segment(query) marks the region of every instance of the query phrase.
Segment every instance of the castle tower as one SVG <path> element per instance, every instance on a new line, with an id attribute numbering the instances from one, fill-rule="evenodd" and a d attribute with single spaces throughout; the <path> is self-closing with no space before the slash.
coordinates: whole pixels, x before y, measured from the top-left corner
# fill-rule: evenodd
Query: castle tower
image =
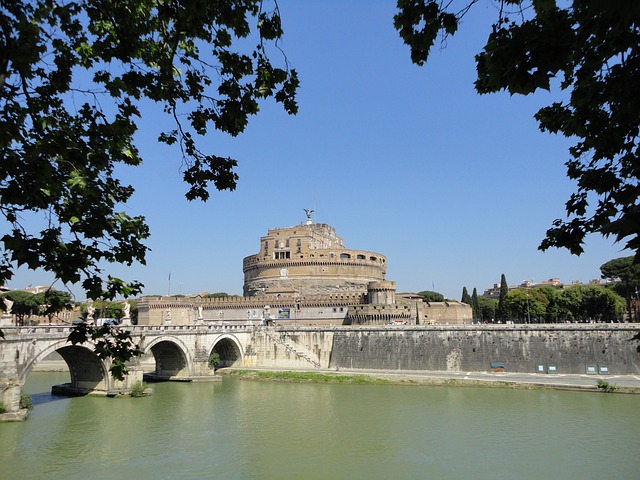
<path id="1" fill-rule="evenodd" d="M 386 257 L 378 253 L 367 251 L 346 249 L 342 239 L 336 233 L 334 228 L 326 224 L 316 224 L 311 221 L 311 210 L 305 210 L 307 217 L 306 224 L 283 228 L 269 229 L 266 236 L 261 237 L 259 253 L 247 257 L 243 260 L 244 288 L 244 296 L 275 295 L 324 295 L 345 292 L 357 292 L 366 293 L 370 282 L 384 281 L 386 272 Z"/>
<path id="2" fill-rule="evenodd" d="M 368 286 L 368 304 L 385 305 L 390 305 L 395 304 L 396 283 L 392 281 L 380 281 L 376 282 L 370 282 Z"/>

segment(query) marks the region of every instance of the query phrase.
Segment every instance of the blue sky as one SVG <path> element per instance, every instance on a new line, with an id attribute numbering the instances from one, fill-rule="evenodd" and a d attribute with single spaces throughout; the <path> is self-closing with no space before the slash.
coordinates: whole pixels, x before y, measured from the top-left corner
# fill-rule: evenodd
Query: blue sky
<path id="1" fill-rule="evenodd" d="M 505 275 L 510 284 L 558 277 L 565 283 L 599 278 L 599 266 L 610 259 L 629 254 L 611 240 L 590 236 L 581 258 L 557 249 L 543 253 L 536 249 L 554 218 L 564 218 L 564 204 L 576 186 L 564 176 L 570 140 L 540 132 L 533 116 L 537 109 L 560 97 L 546 92 L 528 97 L 512 97 L 507 93 L 479 96 L 474 92 L 475 57 L 486 39 L 497 12 L 489 1 L 479 3 L 444 49 L 435 49 L 426 67 L 414 66 L 392 23 L 396 2 L 344 0 L 340 2 L 279 0 L 285 32 L 283 48 L 301 79 L 298 116 L 289 116 L 269 101 L 243 134 L 233 139 L 214 132 L 201 140 L 201 150 L 239 159 L 237 191 L 214 193 L 207 204 L 185 201 L 186 186 L 181 182 L 179 152 L 154 142 L 163 124 L 154 110 L 147 110 L 140 124 L 139 146 L 146 163 L 141 167 L 122 171 L 123 178 L 133 184 L 137 192 L 126 208 L 129 213 L 146 215 L 151 231 L 147 266 L 111 268 L 111 274 L 144 282 L 146 294 L 225 292 L 236 295 L 242 293 L 242 259 L 259 251 L 259 239 L 270 228 L 290 226 L 304 222 L 303 208 L 316 208 L 315 221 L 334 226 L 348 248 L 371 250 L 387 256 L 387 279 L 396 281 L 398 292 L 434 290 L 459 300 L 463 286 L 481 293 Z M 52 282 L 47 274 L 20 270 L 8 286 L 15 289 Z M 72 288 L 78 300 L 85 298 L 78 288 Z"/>

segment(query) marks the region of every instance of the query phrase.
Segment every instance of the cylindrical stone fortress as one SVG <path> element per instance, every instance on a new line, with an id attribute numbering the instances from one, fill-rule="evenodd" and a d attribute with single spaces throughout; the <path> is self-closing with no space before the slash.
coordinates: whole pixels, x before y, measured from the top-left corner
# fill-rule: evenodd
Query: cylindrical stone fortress
<path id="1" fill-rule="evenodd" d="M 268 230 L 268 234 L 260 239 L 260 252 L 243 259 L 244 296 L 278 295 L 324 295 L 345 292 L 367 292 L 368 283 L 384 281 L 386 270 L 386 256 L 374 252 L 346 249 L 341 238 L 336 233 L 334 228 L 326 224 L 308 224 Z"/>

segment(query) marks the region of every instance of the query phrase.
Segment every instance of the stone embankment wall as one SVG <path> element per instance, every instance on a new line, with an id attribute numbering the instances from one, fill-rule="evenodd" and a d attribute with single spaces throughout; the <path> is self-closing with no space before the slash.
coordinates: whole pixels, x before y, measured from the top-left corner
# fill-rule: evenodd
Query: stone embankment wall
<path id="1" fill-rule="evenodd" d="M 640 324 L 593 324 L 575 325 L 554 325 L 424 326 L 390 328 L 383 327 L 333 328 L 333 342 L 329 367 L 390 370 L 477 371 L 491 371 L 492 365 L 503 364 L 505 371 L 518 372 L 535 372 L 539 365 L 555 365 L 558 373 L 586 373 L 587 365 L 607 366 L 610 374 L 640 374 L 640 354 L 636 349 L 640 342 L 631 340 L 640 329 Z"/>
<path id="2" fill-rule="evenodd" d="M 332 351 L 334 332 L 325 328 L 312 328 L 276 329 L 263 327 L 255 329 L 252 333 L 244 354 L 243 363 L 246 367 L 279 368 L 305 369 L 322 368 L 329 368 Z"/>

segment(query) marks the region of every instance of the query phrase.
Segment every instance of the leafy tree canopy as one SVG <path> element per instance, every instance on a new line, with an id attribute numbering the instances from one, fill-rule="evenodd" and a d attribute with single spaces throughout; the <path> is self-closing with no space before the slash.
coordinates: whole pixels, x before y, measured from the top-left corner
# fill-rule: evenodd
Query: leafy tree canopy
<path id="1" fill-rule="evenodd" d="M 551 287 L 520 288 L 509 291 L 506 300 L 506 306 L 508 313 L 508 318 L 515 321 L 524 321 L 556 323 L 568 320 L 573 321 L 608 321 L 619 320 L 624 310 L 624 299 L 609 289 L 599 285 L 575 285 L 562 289 L 556 289 Z"/>
<path id="2" fill-rule="evenodd" d="M 498 300 L 482 296 L 478 296 L 477 300 L 479 312 L 479 318 L 483 321 L 494 321 L 496 317 L 496 312 L 498 305 Z"/>
<path id="3" fill-rule="evenodd" d="M 72 308 L 71 297 L 70 293 L 51 289 L 48 289 L 44 291 L 36 294 L 36 300 L 40 306 L 40 313 L 49 317 L 50 322 L 55 314 Z"/>
<path id="4" fill-rule="evenodd" d="M 225 292 L 218 292 L 214 293 L 205 294 L 203 297 L 204 298 L 223 298 L 230 297 L 228 296 L 230 295 Z"/>
<path id="5" fill-rule="evenodd" d="M 545 316 L 546 309 L 549 303 L 548 299 L 542 290 L 533 288 L 535 289 L 516 289 L 509 291 L 506 297 L 505 306 L 511 319 L 525 320 L 526 321 L 537 320 Z"/>
<path id="6" fill-rule="evenodd" d="M 608 321 L 620 318 L 624 309 L 624 299 L 612 291 L 601 286 L 589 285 L 572 285 L 574 286 L 561 290 L 557 298 L 560 316 L 570 319 L 582 321 L 589 320 Z"/>
<path id="7" fill-rule="evenodd" d="M 554 0 L 498 0 L 493 29 L 482 51 L 476 56 L 477 70 L 476 90 L 481 94 L 506 90 L 511 94 L 529 95 L 539 89 L 549 90 L 556 88 L 565 92 L 564 100 L 542 108 L 535 116 L 542 131 L 558 133 L 575 140 L 566 163 L 568 177 L 576 181 L 577 190 L 566 203 L 567 220 L 556 219 L 538 248 L 545 250 L 551 247 L 567 248 L 573 254 L 582 254 L 585 235 L 599 233 L 626 242 L 625 247 L 635 251 L 636 259 L 640 259 L 640 206 L 638 200 L 640 192 L 640 131 L 640 96 L 635 92 L 640 83 L 640 2 L 621 0 L 576 0 L 558 3 Z M 439 35 L 443 40 L 457 32 L 465 15 L 479 1 L 398 0 L 398 12 L 394 19 L 394 24 L 404 42 L 411 48 L 411 60 L 420 66 L 425 62 Z"/>
<path id="8" fill-rule="evenodd" d="M 445 301 L 445 297 L 440 293 L 432 291 L 422 291 L 417 293 L 417 295 L 421 296 L 424 301 L 427 302 L 443 302 Z"/>
<path id="9" fill-rule="evenodd" d="M 0 285 L 7 282 L 19 266 L 48 271 L 64 283 L 81 283 L 89 299 L 127 297 L 139 293 L 143 285 L 108 276 L 103 269 L 111 263 L 125 264 L 144 263 L 149 232 L 144 218 L 119 211 L 135 190 L 115 176 L 118 165 L 137 166 L 143 160 L 134 142 L 143 104 L 159 104 L 174 126 L 158 135 L 159 141 L 176 147 L 189 200 L 208 200 L 210 187 L 233 190 L 237 182 L 236 160 L 201 151 L 196 140 L 213 129 L 235 136 L 245 131 L 250 116 L 258 113 L 260 100 L 273 97 L 290 115 L 298 112 L 295 96 L 299 81 L 277 44 L 283 34 L 277 3 L 260 0 L 64 0 L 5 0 L 0 3 L 0 209 L 3 223 L 0 253 Z M 126 362 L 139 351 L 124 333 L 82 324 L 69 339 L 74 343 L 93 339 L 100 354 L 112 356 L 114 377 L 121 378 L 126 372 Z M 275 52 L 283 61 L 274 65 L 269 56 Z"/>
<path id="10" fill-rule="evenodd" d="M 250 116 L 258 113 L 260 100 L 272 97 L 289 113 L 296 113 L 297 76 L 277 46 L 283 33 L 277 4 L 254 0 L 67 0 L 6 0 L 0 4 L 0 210 L 5 223 L 0 254 L 0 285 L 10 279 L 17 265 L 49 271 L 63 282 L 81 283 L 90 299 L 139 294 L 142 285 L 107 276 L 103 268 L 110 263 L 144 262 L 149 231 L 143 216 L 132 216 L 119 210 L 133 193 L 133 186 L 122 184 L 115 174 L 117 165 L 137 166 L 143 161 L 133 139 L 141 119 L 141 105 L 157 103 L 173 122 L 173 128 L 159 133 L 158 141 L 176 146 L 176 155 L 181 159 L 187 199 L 209 199 L 209 187 L 234 190 L 238 177 L 233 171 L 238 161 L 199 150 L 196 140 L 213 129 L 235 136 L 244 131 Z M 283 59 L 280 67 L 269 59 L 274 51 Z"/>
<path id="11" fill-rule="evenodd" d="M 120 302 L 115 302 L 99 299 L 90 303 L 85 303 L 81 305 L 81 314 L 84 319 L 87 319 L 89 305 L 92 305 L 94 309 L 94 318 L 113 318 L 119 320 L 124 317 L 124 304 Z"/>
<path id="12" fill-rule="evenodd" d="M 26 291 L 16 290 L 18 291 L 11 291 L 4 294 L 3 297 L 13 302 L 10 313 L 14 314 L 16 317 L 16 323 L 22 325 L 24 324 L 25 317 L 30 316 L 39 312 L 40 306 L 37 295 Z M 5 302 L 5 310 L 7 304 Z"/>
<path id="13" fill-rule="evenodd" d="M 619 280 L 624 283 L 632 286 L 636 286 L 640 285 L 640 265 L 634 263 L 634 257 L 630 256 L 613 259 L 603 264 L 600 268 L 603 279 Z"/>
<path id="14" fill-rule="evenodd" d="M 635 296 L 637 302 L 638 289 L 640 286 L 640 264 L 636 263 L 634 256 L 628 256 L 614 259 L 607 262 L 600 267 L 602 278 L 618 281 L 611 287 L 620 295 L 626 299 L 628 315 L 630 319 L 632 315 L 632 299 Z"/>

